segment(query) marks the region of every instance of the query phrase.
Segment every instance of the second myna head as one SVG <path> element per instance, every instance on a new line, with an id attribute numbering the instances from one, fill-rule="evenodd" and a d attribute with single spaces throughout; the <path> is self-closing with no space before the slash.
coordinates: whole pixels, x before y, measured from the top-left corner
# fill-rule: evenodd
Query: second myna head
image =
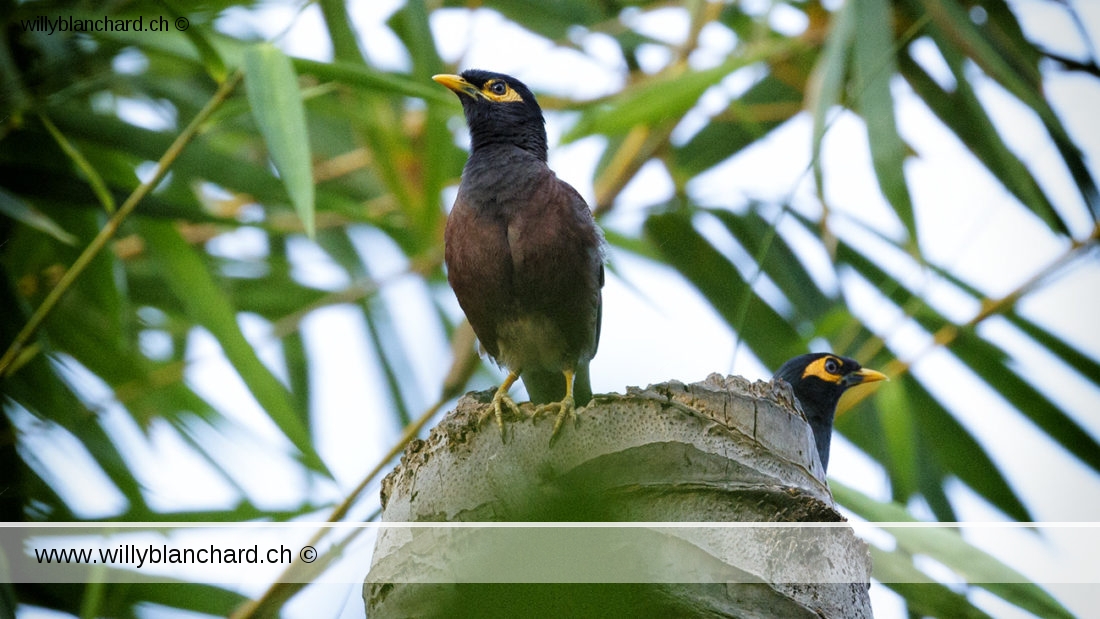
<path id="1" fill-rule="evenodd" d="M 433 76 L 433 80 L 456 93 L 462 105 L 471 136 L 471 150 L 476 152 L 480 147 L 494 143 L 504 143 L 518 146 L 536 155 L 544 162 L 547 158 L 547 142 L 544 117 L 535 97 L 523 83 L 508 75 L 472 69 L 457 75 L 443 74 Z"/>
<path id="2" fill-rule="evenodd" d="M 785 381 L 791 385 L 811 427 L 823 469 L 827 470 L 833 423 L 837 405 L 843 393 L 851 387 L 865 383 L 886 380 L 887 376 L 874 370 L 863 368 L 855 360 L 827 353 L 810 353 L 793 358 L 783 364 L 773 377 Z"/>

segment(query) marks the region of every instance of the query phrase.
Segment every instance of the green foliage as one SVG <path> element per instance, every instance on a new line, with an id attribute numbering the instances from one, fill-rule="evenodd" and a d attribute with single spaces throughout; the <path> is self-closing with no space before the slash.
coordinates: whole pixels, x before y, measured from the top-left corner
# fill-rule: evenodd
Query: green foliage
<path id="1" fill-rule="evenodd" d="M 250 48 L 245 54 L 243 69 L 249 105 L 272 158 L 308 236 L 313 239 L 315 226 L 314 209 L 314 191 L 311 156 L 304 109 L 298 92 L 297 79 L 289 59 L 277 48 L 269 44 L 260 44 Z"/>
<path id="2" fill-rule="evenodd" d="M 576 111 L 564 140 L 598 137 L 606 147 L 592 181 L 614 258 L 626 254 L 672 268 L 701 293 L 745 349 L 769 369 L 821 342 L 891 374 L 894 381 L 838 419 L 837 429 L 885 470 L 893 502 L 878 503 L 838 485 L 840 503 L 867 519 L 912 519 L 902 506 L 924 503 L 938 519 L 953 520 L 958 507 L 944 487 L 957 480 L 1012 520 L 1029 520 L 1035 510 L 933 379 L 908 372 L 921 356 L 898 359 L 885 332 L 844 291 L 851 280 L 877 290 L 885 305 L 1033 426 L 1034 440 L 1059 445 L 1084 470 L 1100 471 L 1100 444 L 1065 404 L 1020 368 L 1004 345 L 982 328 L 994 319 L 1005 323 L 1070 379 L 1098 387 L 1100 363 L 1064 332 L 1021 311 L 1021 303 L 1074 265 L 1095 263 L 1100 195 L 1080 148 L 1045 93 L 1048 75 L 1078 69 L 1082 80 L 1098 81 L 1096 62 L 1051 62 L 1002 0 L 873 0 L 847 2 L 832 13 L 815 1 L 775 2 L 753 13 L 738 3 L 689 2 L 680 10 L 661 2 L 408 2 L 384 22 L 404 55 L 402 71 L 386 69 L 365 53 L 343 2 L 318 2 L 333 61 L 287 57 L 281 43 L 218 25 L 229 9 L 254 10 L 250 1 L 183 4 L 136 0 L 104 10 L 188 20 L 187 30 L 37 34 L 21 28 L 24 19 L 103 16 L 80 2 L 21 2 L 6 7 L 0 49 L 0 403 L 5 466 L 1 509 L 9 520 L 194 520 L 287 519 L 318 510 L 318 495 L 303 489 L 292 506 L 266 507 L 239 480 L 247 464 L 223 457 L 217 437 L 249 436 L 256 449 L 287 452 L 310 489 L 334 486 L 334 472 L 317 445 L 316 360 L 301 330 L 303 322 L 334 306 L 353 307 L 366 341 L 347 341 L 370 356 L 387 410 L 369 412 L 380 436 L 409 425 L 426 406 L 407 334 L 412 318 L 385 298 L 389 287 L 414 280 L 438 324 L 410 326 L 425 338 L 460 337 L 442 268 L 443 192 L 457 183 L 465 156 L 453 135 L 460 106 L 429 77 L 454 70 L 433 37 L 433 11 L 494 11 L 512 26 L 583 55 L 585 36 L 618 45 L 625 87 L 597 101 L 564 100 L 539 92 L 548 111 Z M 902 136 L 898 96 L 903 91 L 927 108 L 1015 202 L 998 208 L 1028 211 L 1066 251 L 1037 274 L 1022 274 L 1010 293 L 998 295 L 925 254 L 928 235 L 909 164 L 915 154 Z M 876 570 L 919 614 L 982 617 L 985 612 L 914 565 L 911 554 L 929 555 L 1022 609 L 1047 617 L 1067 614 L 1045 591 L 1011 573 L 994 557 L 938 533 L 897 537 L 899 550 L 874 549 Z M 166 429 L 238 494 L 236 505 L 159 511 L 108 410 L 125 415 L 149 450 L 154 429 Z M 726 162 L 752 157 L 781 127 L 808 121 L 810 197 L 781 186 L 785 199 L 731 198 L 720 205 L 699 200 L 693 183 Z M 237 593 L 193 583 L 172 587 L 19 587 L 14 595 L 75 614 L 130 617 L 142 602 L 224 615 L 243 601 Z M 833 211 L 824 146 L 841 117 L 858 119 L 865 128 L 873 178 L 899 233 L 891 234 Z M 88 515 L 26 438 L 34 423 L 69 437 L 123 501 L 116 513 Z M 1070 199 L 1050 188 L 1012 147 L 981 91 L 994 86 L 1037 120 L 1072 182 Z M 261 439 L 189 379 L 197 333 L 208 333 L 278 438 Z M 645 219 L 640 229 L 616 228 L 612 218 L 622 191 L 648 163 L 668 173 L 675 193 L 636 206 Z M 637 25 L 639 15 L 681 10 L 690 24 L 684 42 L 665 43 Z M 304 244 L 321 254 L 342 283 L 322 285 L 300 275 L 293 248 Z M 704 30 L 720 31 L 732 41 L 728 55 L 708 64 L 692 60 Z M 250 258 L 220 254 L 216 242 L 236 233 L 256 234 L 265 248 Z M 732 77 L 748 83 L 718 111 L 701 112 L 698 102 Z M 977 309 L 965 318 L 943 308 L 923 281 L 935 280 Z M 935 49 L 948 74 L 939 75 L 918 59 L 917 45 Z M 242 324 L 258 316 L 275 344 L 262 346 Z M 773 27 L 780 10 L 805 21 L 797 35 Z M 658 47 L 668 60 L 645 72 L 643 53 Z M 430 378 L 447 394 L 455 389 L 440 372 Z M 695 123 L 690 135 L 673 137 L 679 127 Z"/>

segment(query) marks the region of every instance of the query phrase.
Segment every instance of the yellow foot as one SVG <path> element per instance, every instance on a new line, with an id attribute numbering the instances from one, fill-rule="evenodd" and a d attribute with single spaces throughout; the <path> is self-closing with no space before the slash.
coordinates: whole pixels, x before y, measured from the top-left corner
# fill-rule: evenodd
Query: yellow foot
<path id="1" fill-rule="evenodd" d="M 520 409 L 505 391 L 498 390 L 494 395 L 492 402 L 492 407 L 484 412 L 479 420 L 479 426 L 488 416 L 493 415 L 500 432 L 502 443 L 505 439 L 505 434 L 503 422 L 503 412 L 506 407 L 515 417 L 521 416 Z"/>
<path id="2" fill-rule="evenodd" d="M 538 406 L 535 413 L 536 418 L 539 416 L 557 411 L 557 415 L 550 439 L 550 446 L 553 446 L 564 423 L 567 418 L 575 422 L 576 418 L 574 400 L 571 394 L 567 394 L 560 402 L 549 403 Z"/>

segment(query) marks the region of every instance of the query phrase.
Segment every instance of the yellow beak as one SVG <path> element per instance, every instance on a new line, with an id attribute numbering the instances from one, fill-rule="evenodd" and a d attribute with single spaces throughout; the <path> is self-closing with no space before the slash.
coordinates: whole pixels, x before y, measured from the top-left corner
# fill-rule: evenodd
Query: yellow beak
<path id="1" fill-rule="evenodd" d="M 445 74 L 437 74 L 432 77 L 433 80 L 460 95 L 465 95 L 474 98 L 481 96 L 480 91 L 472 84 L 459 75 Z"/>
<path id="2" fill-rule="evenodd" d="M 864 368 L 856 372 L 849 376 L 858 380 L 853 381 L 853 384 L 858 384 L 889 380 L 889 378 L 884 374 L 875 370 Z"/>

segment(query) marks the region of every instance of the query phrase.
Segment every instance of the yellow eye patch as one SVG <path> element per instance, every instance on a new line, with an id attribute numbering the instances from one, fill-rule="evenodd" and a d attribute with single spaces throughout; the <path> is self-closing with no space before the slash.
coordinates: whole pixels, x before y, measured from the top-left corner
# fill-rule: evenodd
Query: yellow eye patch
<path id="1" fill-rule="evenodd" d="M 519 93 L 502 80 L 491 80 L 482 87 L 481 92 L 482 96 L 490 100 L 497 102 L 522 102 L 523 100 Z"/>
<path id="2" fill-rule="evenodd" d="M 832 356 L 826 356 L 811 362 L 805 369 L 801 377 L 814 376 L 823 381 L 834 383 L 838 383 L 843 377 L 842 373 L 843 363 L 840 359 Z"/>

